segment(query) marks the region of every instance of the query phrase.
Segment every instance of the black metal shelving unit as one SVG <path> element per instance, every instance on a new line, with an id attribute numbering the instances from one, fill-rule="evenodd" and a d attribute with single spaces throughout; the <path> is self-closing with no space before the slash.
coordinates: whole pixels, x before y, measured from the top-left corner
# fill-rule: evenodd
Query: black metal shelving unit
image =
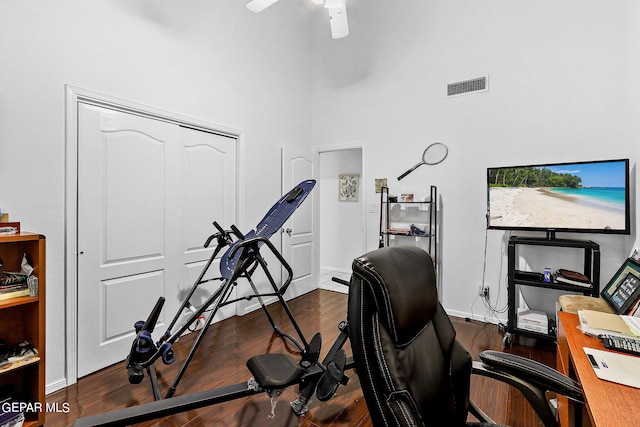
<path id="1" fill-rule="evenodd" d="M 430 186 L 428 200 L 422 201 L 389 201 L 389 187 L 382 187 L 380 195 L 380 222 L 379 247 L 394 245 L 416 245 L 417 241 L 426 240 L 426 248 L 437 267 L 438 248 L 437 205 L 437 186 Z M 419 222 L 424 225 L 424 234 L 414 234 L 405 226 L 414 222 Z M 400 231 L 394 226 L 399 224 L 407 231 Z"/>
<path id="2" fill-rule="evenodd" d="M 600 290 L 599 284 L 600 278 L 600 248 L 598 244 L 589 240 L 557 239 L 552 234 L 544 238 L 513 236 L 509 239 L 508 248 L 508 320 L 503 343 L 506 348 L 510 346 L 516 334 L 520 335 L 552 340 L 556 339 L 555 331 L 551 327 L 547 334 L 540 333 L 517 327 L 516 300 L 517 286 L 527 286 L 581 293 L 584 295 L 598 297 Z M 555 247 L 584 250 L 583 274 L 591 280 L 591 286 L 582 286 L 524 278 L 516 277 L 516 270 L 517 248 L 523 245 L 545 247 Z"/>

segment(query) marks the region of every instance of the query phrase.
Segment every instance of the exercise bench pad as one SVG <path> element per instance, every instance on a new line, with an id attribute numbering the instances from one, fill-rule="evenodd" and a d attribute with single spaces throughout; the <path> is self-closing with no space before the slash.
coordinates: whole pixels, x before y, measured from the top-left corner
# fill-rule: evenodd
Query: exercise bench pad
<path id="1" fill-rule="evenodd" d="M 286 354 L 276 353 L 271 354 L 265 354 L 254 356 L 247 361 L 246 365 L 259 385 L 266 390 L 279 389 L 284 388 L 297 383 L 304 370 L 292 357 Z"/>

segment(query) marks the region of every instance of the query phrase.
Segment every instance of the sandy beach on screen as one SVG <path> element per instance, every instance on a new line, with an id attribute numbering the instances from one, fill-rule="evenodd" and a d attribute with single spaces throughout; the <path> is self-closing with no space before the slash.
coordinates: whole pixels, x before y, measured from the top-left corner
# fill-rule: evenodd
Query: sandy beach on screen
<path id="1" fill-rule="evenodd" d="M 586 204 L 577 197 L 561 195 L 544 188 L 503 187 L 492 187 L 490 191 L 490 203 L 491 211 L 490 226 L 552 227 L 557 228 L 621 229 L 625 227 L 624 213 L 613 210 Z"/>

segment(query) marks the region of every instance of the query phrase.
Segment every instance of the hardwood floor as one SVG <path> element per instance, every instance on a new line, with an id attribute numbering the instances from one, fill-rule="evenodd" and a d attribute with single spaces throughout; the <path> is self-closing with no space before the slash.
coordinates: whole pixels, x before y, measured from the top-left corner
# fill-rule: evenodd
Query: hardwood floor
<path id="1" fill-rule="evenodd" d="M 272 404 L 265 393 L 192 411 L 137 425 L 142 426 L 182 426 L 186 427 L 209 426 L 299 426 L 303 427 L 344 426 L 372 426 L 360 388 L 357 375 L 353 372 L 346 372 L 350 379 L 348 385 L 338 389 L 337 396 L 327 402 L 311 401 L 309 414 L 301 418 L 296 417 L 289 408 L 289 402 L 295 399 L 296 387 L 290 387 L 283 392 L 275 410 L 275 417 L 269 418 Z M 244 364 L 252 356 L 264 353 L 289 352 L 296 357 L 292 347 L 272 332 L 271 327 L 260 309 L 245 316 L 228 319 L 212 326 L 177 389 L 176 396 L 247 381 L 251 375 Z M 47 396 L 47 403 L 68 404 L 69 413 L 47 413 L 46 427 L 70 426 L 77 418 L 153 401 L 148 378 L 139 385 L 129 385 L 124 364 L 120 363 L 80 379 L 77 384 Z M 288 302 L 307 339 L 317 332 L 323 333 L 323 356 L 339 334 L 337 324 L 346 318 L 347 295 L 335 292 L 318 290 Z M 496 421 L 515 427 L 537 427 L 541 425 L 535 415 L 519 393 L 493 380 L 473 377 L 471 398 Z M 495 325 L 456 318 L 452 318 L 458 338 L 476 360 L 479 351 L 487 349 L 502 350 L 502 334 Z M 175 346 L 177 362 L 170 366 L 158 365 L 160 383 L 166 389 L 171 384 L 195 337 L 191 335 L 182 338 Z M 516 345 L 509 351 L 535 359 L 551 366 L 555 366 L 555 348 L 549 343 L 531 343 L 531 346 Z M 279 326 L 286 331 L 293 331 L 281 308 L 273 303 L 269 308 Z M 350 355 L 348 342 L 344 347 Z"/>

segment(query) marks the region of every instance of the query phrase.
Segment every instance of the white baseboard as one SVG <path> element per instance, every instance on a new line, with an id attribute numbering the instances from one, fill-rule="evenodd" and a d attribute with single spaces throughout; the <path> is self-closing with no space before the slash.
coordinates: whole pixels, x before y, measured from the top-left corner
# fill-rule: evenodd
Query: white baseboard
<path id="1" fill-rule="evenodd" d="M 485 318 L 485 314 L 469 313 L 463 312 L 455 310 L 445 309 L 448 315 L 461 318 L 470 318 L 470 319 L 487 323 L 497 324 L 501 323 L 506 324 L 508 319 L 504 318 Z"/>
<path id="2" fill-rule="evenodd" d="M 329 271 L 343 273 L 347 274 L 351 274 L 353 272 L 349 269 L 345 269 L 336 267 L 331 267 L 321 266 L 320 269 L 321 273 L 323 271 Z"/>
<path id="3" fill-rule="evenodd" d="M 345 294 L 348 294 L 349 289 L 348 287 L 338 283 L 330 283 L 328 284 L 321 284 L 319 288 L 320 289 L 324 290 L 333 291 Z"/>
<path id="4" fill-rule="evenodd" d="M 241 315 L 239 316 L 243 316 L 261 308 L 260 302 L 256 299 L 255 303 L 244 306 L 242 312 L 237 314 Z M 278 298 L 274 296 L 275 297 L 263 297 L 263 301 L 266 306 L 278 301 Z"/>
<path id="5" fill-rule="evenodd" d="M 64 378 L 59 380 L 52 383 L 46 385 L 45 388 L 45 394 L 47 395 L 63 389 L 67 387 L 67 382 L 66 378 Z"/>

